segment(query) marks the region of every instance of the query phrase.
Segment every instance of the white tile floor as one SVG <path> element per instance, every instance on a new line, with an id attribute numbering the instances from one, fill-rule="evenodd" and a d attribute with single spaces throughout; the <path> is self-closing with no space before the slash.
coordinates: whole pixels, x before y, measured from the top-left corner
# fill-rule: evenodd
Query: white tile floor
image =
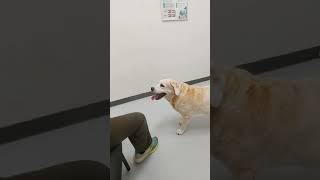
<path id="1" fill-rule="evenodd" d="M 147 119 L 150 131 L 152 136 L 158 136 L 159 140 L 159 149 L 143 163 L 139 165 L 135 165 L 133 161 L 134 149 L 128 140 L 123 141 L 123 152 L 127 159 L 132 169 L 129 173 L 123 167 L 123 180 L 196 180 L 210 180 L 210 126 L 209 115 L 203 115 L 192 117 L 189 128 L 186 133 L 181 136 L 176 135 L 176 126 L 180 117 L 178 113 L 172 109 L 169 103 L 164 99 L 157 101 L 152 101 L 149 97 L 111 108 L 111 117 L 132 112 L 140 112 L 144 113 Z M 197 84 L 199 85 L 208 85 L 210 81 Z"/>

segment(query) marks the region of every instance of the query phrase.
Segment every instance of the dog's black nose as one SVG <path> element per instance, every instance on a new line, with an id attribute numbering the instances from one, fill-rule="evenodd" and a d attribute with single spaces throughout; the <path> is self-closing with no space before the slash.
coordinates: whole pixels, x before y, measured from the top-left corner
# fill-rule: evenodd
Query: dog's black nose
<path id="1" fill-rule="evenodd" d="M 151 87 L 151 91 L 154 91 L 154 87 Z"/>

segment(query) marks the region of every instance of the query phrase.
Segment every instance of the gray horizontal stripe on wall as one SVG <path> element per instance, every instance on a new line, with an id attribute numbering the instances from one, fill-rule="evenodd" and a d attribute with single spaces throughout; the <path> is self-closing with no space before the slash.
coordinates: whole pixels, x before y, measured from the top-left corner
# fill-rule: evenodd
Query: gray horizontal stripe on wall
<path id="1" fill-rule="evenodd" d="M 110 102 L 110 107 L 116 106 L 119 105 L 130 102 L 136 100 L 151 96 L 153 94 L 150 92 L 147 92 L 143 93 L 136 95 L 128 97 L 114 101 Z M 199 83 L 210 80 L 210 76 L 206 76 L 208 77 L 205 77 L 189 81 L 186 82 L 186 83 L 191 85 L 194 84 Z"/>

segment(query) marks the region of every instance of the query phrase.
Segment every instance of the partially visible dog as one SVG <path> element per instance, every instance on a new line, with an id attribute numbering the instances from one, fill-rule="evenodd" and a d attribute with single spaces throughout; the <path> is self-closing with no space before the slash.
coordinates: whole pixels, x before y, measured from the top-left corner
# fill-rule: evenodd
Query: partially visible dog
<path id="1" fill-rule="evenodd" d="M 240 180 L 254 180 L 256 171 L 262 168 L 269 167 L 275 167 L 283 165 L 301 165 L 307 167 L 320 167 L 320 80 L 284 80 L 264 79 L 256 77 L 247 71 L 236 68 L 227 68 L 219 66 L 215 66 L 211 71 L 211 120 L 210 125 L 211 131 L 210 135 L 211 151 L 211 155 L 217 159 L 222 161 L 224 165 L 230 169 L 235 179 Z"/>
<path id="2" fill-rule="evenodd" d="M 206 114 L 210 113 L 210 86 L 192 86 L 185 83 L 176 81 L 171 79 L 162 79 L 155 87 L 151 87 L 151 92 L 155 94 L 152 97 L 153 100 L 158 100 L 165 97 L 175 110 L 180 113 L 182 117 L 179 122 L 176 134 L 181 135 L 186 131 L 192 114 Z"/>

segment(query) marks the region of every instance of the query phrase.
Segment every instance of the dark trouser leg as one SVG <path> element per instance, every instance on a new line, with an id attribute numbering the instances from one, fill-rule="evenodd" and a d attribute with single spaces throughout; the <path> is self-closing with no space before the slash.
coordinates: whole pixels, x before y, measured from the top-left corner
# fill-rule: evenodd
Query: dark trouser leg
<path id="1" fill-rule="evenodd" d="M 2 180 L 74 180 L 109 180 L 109 168 L 108 168 L 104 165 L 100 163 L 92 161 L 82 160 L 84 161 L 77 161 L 69 162 L 49 167 L 23 174 L 5 178 L 0 178 Z"/>
<path id="2" fill-rule="evenodd" d="M 152 141 L 151 135 L 150 134 L 145 116 L 141 113 L 132 113 L 128 114 L 112 118 L 110 122 L 111 126 L 111 133 L 110 137 L 111 143 L 111 148 L 118 144 L 119 144 L 125 139 L 128 137 L 130 141 L 134 147 L 137 153 L 138 152 L 143 152 L 151 145 Z"/>

